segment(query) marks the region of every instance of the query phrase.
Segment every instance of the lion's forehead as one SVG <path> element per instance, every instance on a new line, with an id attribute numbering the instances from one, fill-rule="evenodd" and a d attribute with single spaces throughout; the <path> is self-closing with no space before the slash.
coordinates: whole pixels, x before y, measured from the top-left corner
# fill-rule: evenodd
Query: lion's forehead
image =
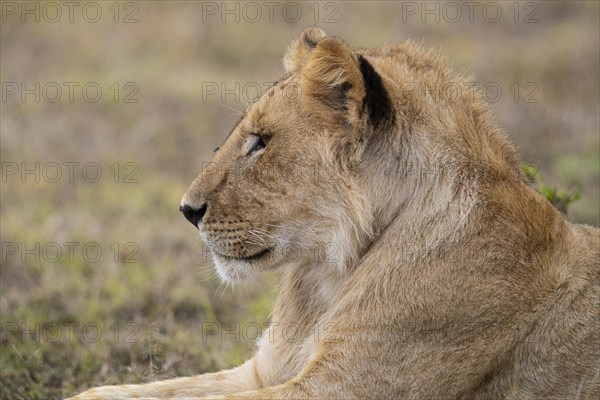
<path id="1" fill-rule="evenodd" d="M 246 113 L 252 122 L 260 122 L 261 118 L 268 117 L 269 113 L 275 109 L 289 111 L 299 104 L 301 89 L 299 82 L 298 77 L 293 75 L 289 75 L 282 78 L 273 83 L 248 109 Z"/>

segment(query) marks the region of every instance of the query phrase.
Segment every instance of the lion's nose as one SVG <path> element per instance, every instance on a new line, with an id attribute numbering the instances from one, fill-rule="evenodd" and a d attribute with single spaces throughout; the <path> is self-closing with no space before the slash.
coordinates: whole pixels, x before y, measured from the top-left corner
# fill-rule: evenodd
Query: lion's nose
<path id="1" fill-rule="evenodd" d="M 186 219 L 196 227 L 198 228 L 198 224 L 202 221 L 202 219 L 206 212 L 207 208 L 206 202 L 198 209 L 185 204 L 180 205 L 180 210 L 183 214 Z"/>

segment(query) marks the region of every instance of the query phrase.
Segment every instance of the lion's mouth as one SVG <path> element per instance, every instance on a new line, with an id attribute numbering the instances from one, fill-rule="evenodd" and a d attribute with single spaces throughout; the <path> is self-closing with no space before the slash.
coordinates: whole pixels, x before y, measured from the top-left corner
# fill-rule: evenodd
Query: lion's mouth
<path id="1" fill-rule="evenodd" d="M 250 262 L 258 260 L 264 257 L 270 253 L 273 249 L 271 248 L 266 248 L 266 249 L 259 251 L 259 252 L 252 255 L 243 257 L 241 256 L 233 256 L 225 255 L 221 253 L 214 251 L 213 251 L 215 255 L 222 258 L 232 260 Z"/>

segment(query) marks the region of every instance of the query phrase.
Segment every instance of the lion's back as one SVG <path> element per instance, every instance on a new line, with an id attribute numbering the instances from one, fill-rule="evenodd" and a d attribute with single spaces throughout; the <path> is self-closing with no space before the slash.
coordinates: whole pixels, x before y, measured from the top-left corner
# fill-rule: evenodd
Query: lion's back
<path id="1" fill-rule="evenodd" d="M 529 336 L 516 352 L 515 367 L 521 370 L 520 378 L 525 381 L 517 387 L 528 388 L 527 392 L 514 393 L 522 398 L 542 398 L 553 399 L 566 398 L 581 399 L 596 398 L 600 391 L 600 229 L 590 226 L 567 223 L 564 241 L 556 253 L 558 266 L 562 271 L 562 282 L 547 301 L 543 303 L 538 311 L 538 318 Z"/>

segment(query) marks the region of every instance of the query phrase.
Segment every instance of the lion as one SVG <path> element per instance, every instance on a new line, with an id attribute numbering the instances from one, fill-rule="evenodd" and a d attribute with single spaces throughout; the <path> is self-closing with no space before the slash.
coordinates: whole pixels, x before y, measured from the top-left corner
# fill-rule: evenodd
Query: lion
<path id="1" fill-rule="evenodd" d="M 523 179 L 516 150 L 498 126 L 489 107 L 465 76 L 452 74 L 442 56 L 410 41 L 376 49 L 356 49 L 316 27 L 309 27 L 293 42 L 284 58 L 286 74 L 249 107 L 215 155 L 213 163 L 194 180 L 182 198 L 180 209 L 211 250 L 220 278 L 233 283 L 251 279 L 265 270 L 280 270 L 281 288 L 267 329 L 259 340 L 256 353 L 240 366 L 230 370 L 145 384 L 101 387 L 84 392 L 74 399 L 178 398 L 203 399 L 591 399 L 600 398 L 600 229 L 571 223 Z"/>

